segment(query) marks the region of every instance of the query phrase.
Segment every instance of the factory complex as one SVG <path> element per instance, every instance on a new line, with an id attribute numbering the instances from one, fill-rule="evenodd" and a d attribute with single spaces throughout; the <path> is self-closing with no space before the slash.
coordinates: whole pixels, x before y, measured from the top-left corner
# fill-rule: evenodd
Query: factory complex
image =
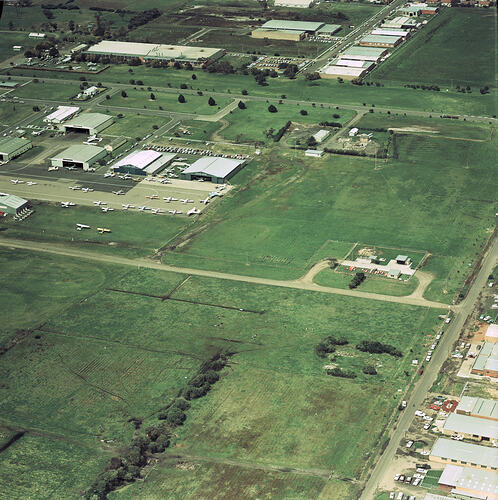
<path id="1" fill-rule="evenodd" d="M 138 58 L 142 60 L 159 60 L 188 62 L 201 64 L 214 61 L 220 58 L 225 54 L 224 50 L 216 48 L 173 45 L 132 42 L 127 42 L 104 40 L 86 50 L 86 54 L 97 55 L 117 56 L 125 58 Z"/>
<path id="2" fill-rule="evenodd" d="M 257 28 L 250 33 L 253 38 L 262 38 L 299 41 L 311 36 L 326 37 L 330 37 L 341 29 L 340 25 L 330 24 L 326 24 L 322 22 L 297 21 L 279 20 L 271 20 L 264 23 L 261 27 Z"/>

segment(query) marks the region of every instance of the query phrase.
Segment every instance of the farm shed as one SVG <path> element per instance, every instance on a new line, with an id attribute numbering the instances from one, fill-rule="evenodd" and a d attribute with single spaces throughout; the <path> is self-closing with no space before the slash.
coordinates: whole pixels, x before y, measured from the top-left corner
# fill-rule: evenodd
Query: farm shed
<path id="1" fill-rule="evenodd" d="M 109 115 L 98 113 L 83 113 L 63 124 L 61 128 L 65 133 L 74 132 L 85 133 L 89 135 L 95 135 L 109 126 L 114 122 L 114 118 Z"/>
<path id="2" fill-rule="evenodd" d="M 245 160 L 239 160 L 215 157 L 202 157 L 196 161 L 190 166 L 185 169 L 181 174 L 181 179 L 186 180 L 194 180 L 203 179 L 214 183 L 221 184 L 228 180 L 241 170 L 245 164 Z"/>
<path id="3" fill-rule="evenodd" d="M 103 158 L 107 155 L 107 151 L 101 147 L 89 145 L 73 145 L 60 153 L 51 159 L 52 166 L 63 167 L 72 167 L 81 168 L 84 170 L 88 170 L 91 165 Z"/>
<path id="4" fill-rule="evenodd" d="M 7 136 L 0 138 L 0 161 L 6 162 L 22 154 L 33 147 L 31 141 L 25 139 L 14 137 Z"/>

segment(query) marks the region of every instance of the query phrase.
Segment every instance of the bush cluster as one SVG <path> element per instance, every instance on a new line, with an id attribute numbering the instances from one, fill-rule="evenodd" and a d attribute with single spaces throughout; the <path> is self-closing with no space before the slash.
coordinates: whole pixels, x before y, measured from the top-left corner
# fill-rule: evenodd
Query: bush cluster
<path id="1" fill-rule="evenodd" d="M 379 354 L 386 353 L 396 357 L 402 357 L 402 352 L 394 346 L 376 341 L 363 340 L 355 347 L 360 351 Z"/>
<path id="2" fill-rule="evenodd" d="M 357 288 L 366 278 L 365 273 L 360 271 L 355 274 L 348 286 L 351 289 Z"/>
<path id="3" fill-rule="evenodd" d="M 315 348 L 315 353 L 321 358 L 325 358 L 327 354 L 333 353 L 336 349 L 335 345 L 344 345 L 348 344 L 347 338 L 342 337 L 338 337 L 328 336 L 318 343 Z"/>

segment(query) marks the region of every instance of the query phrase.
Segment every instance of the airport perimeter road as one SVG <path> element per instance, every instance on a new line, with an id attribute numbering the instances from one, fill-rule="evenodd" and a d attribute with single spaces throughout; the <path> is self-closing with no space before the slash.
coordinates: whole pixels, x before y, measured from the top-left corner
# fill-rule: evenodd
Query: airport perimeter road
<path id="1" fill-rule="evenodd" d="M 0 238 L 0 246 L 59 255 L 102 262 L 106 263 L 152 269 L 190 275 L 221 279 L 242 282 L 304 290 L 369 299 L 402 304 L 441 309 L 447 309 L 448 305 L 416 297 L 400 297 L 377 294 L 373 293 L 326 287 L 307 282 L 303 280 L 277 280 L 211 271 L 171 266 L 145 259 L 131 259 L 117 256 L 102 254 L 95 252 L 77 248 L 64 247 L 50 243 L 6 238 Z"/>
<path id="2" fill-rule="evenodd" d="M 413 419 L 415 410 L 419 409 L 436 378 L 444 362 L 448 357 L 455 342 L 458 338 L 468 317 L 472 312 L 483 288 L 498 259 L 498 239 L 495 238 L 488 251 L 482 263 L 481 268 L 475 280 L 466 297 L 459 306 L 453 308 L 455 315 L 434 353 L 422 376 L 416 384 L 408 401 L 407 408 L 401 414 L 396 427 L 390 436 L 390 440 L 388 445 L 378 461 L 362 493 L 360 500 L 373 500 L 378 484 L 395 458 L 395 454 Z"/>

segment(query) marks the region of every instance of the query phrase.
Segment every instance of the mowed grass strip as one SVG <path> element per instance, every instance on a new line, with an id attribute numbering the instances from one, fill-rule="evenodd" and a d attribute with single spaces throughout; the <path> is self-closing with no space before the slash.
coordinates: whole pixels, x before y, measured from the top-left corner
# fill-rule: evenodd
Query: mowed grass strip
<path id="1" fill-rule="evenodd" d="M 481 86 L 486 85 L 494 88 L 496 80 L 496 65 L 488 63 L 493 57 L 493 49 L 496 45 L 496 9 L 443 9 L 440 13 L 401 47 L 395 50 L 392 56 L 371 73 L 369 79 L 374 81 L 385 80 L 406 83 L 418 83 L 447 85 L 453 88 L 457 85 Z M 478 93 L 479 89 L 474 87 L 473 92 Z"/>

